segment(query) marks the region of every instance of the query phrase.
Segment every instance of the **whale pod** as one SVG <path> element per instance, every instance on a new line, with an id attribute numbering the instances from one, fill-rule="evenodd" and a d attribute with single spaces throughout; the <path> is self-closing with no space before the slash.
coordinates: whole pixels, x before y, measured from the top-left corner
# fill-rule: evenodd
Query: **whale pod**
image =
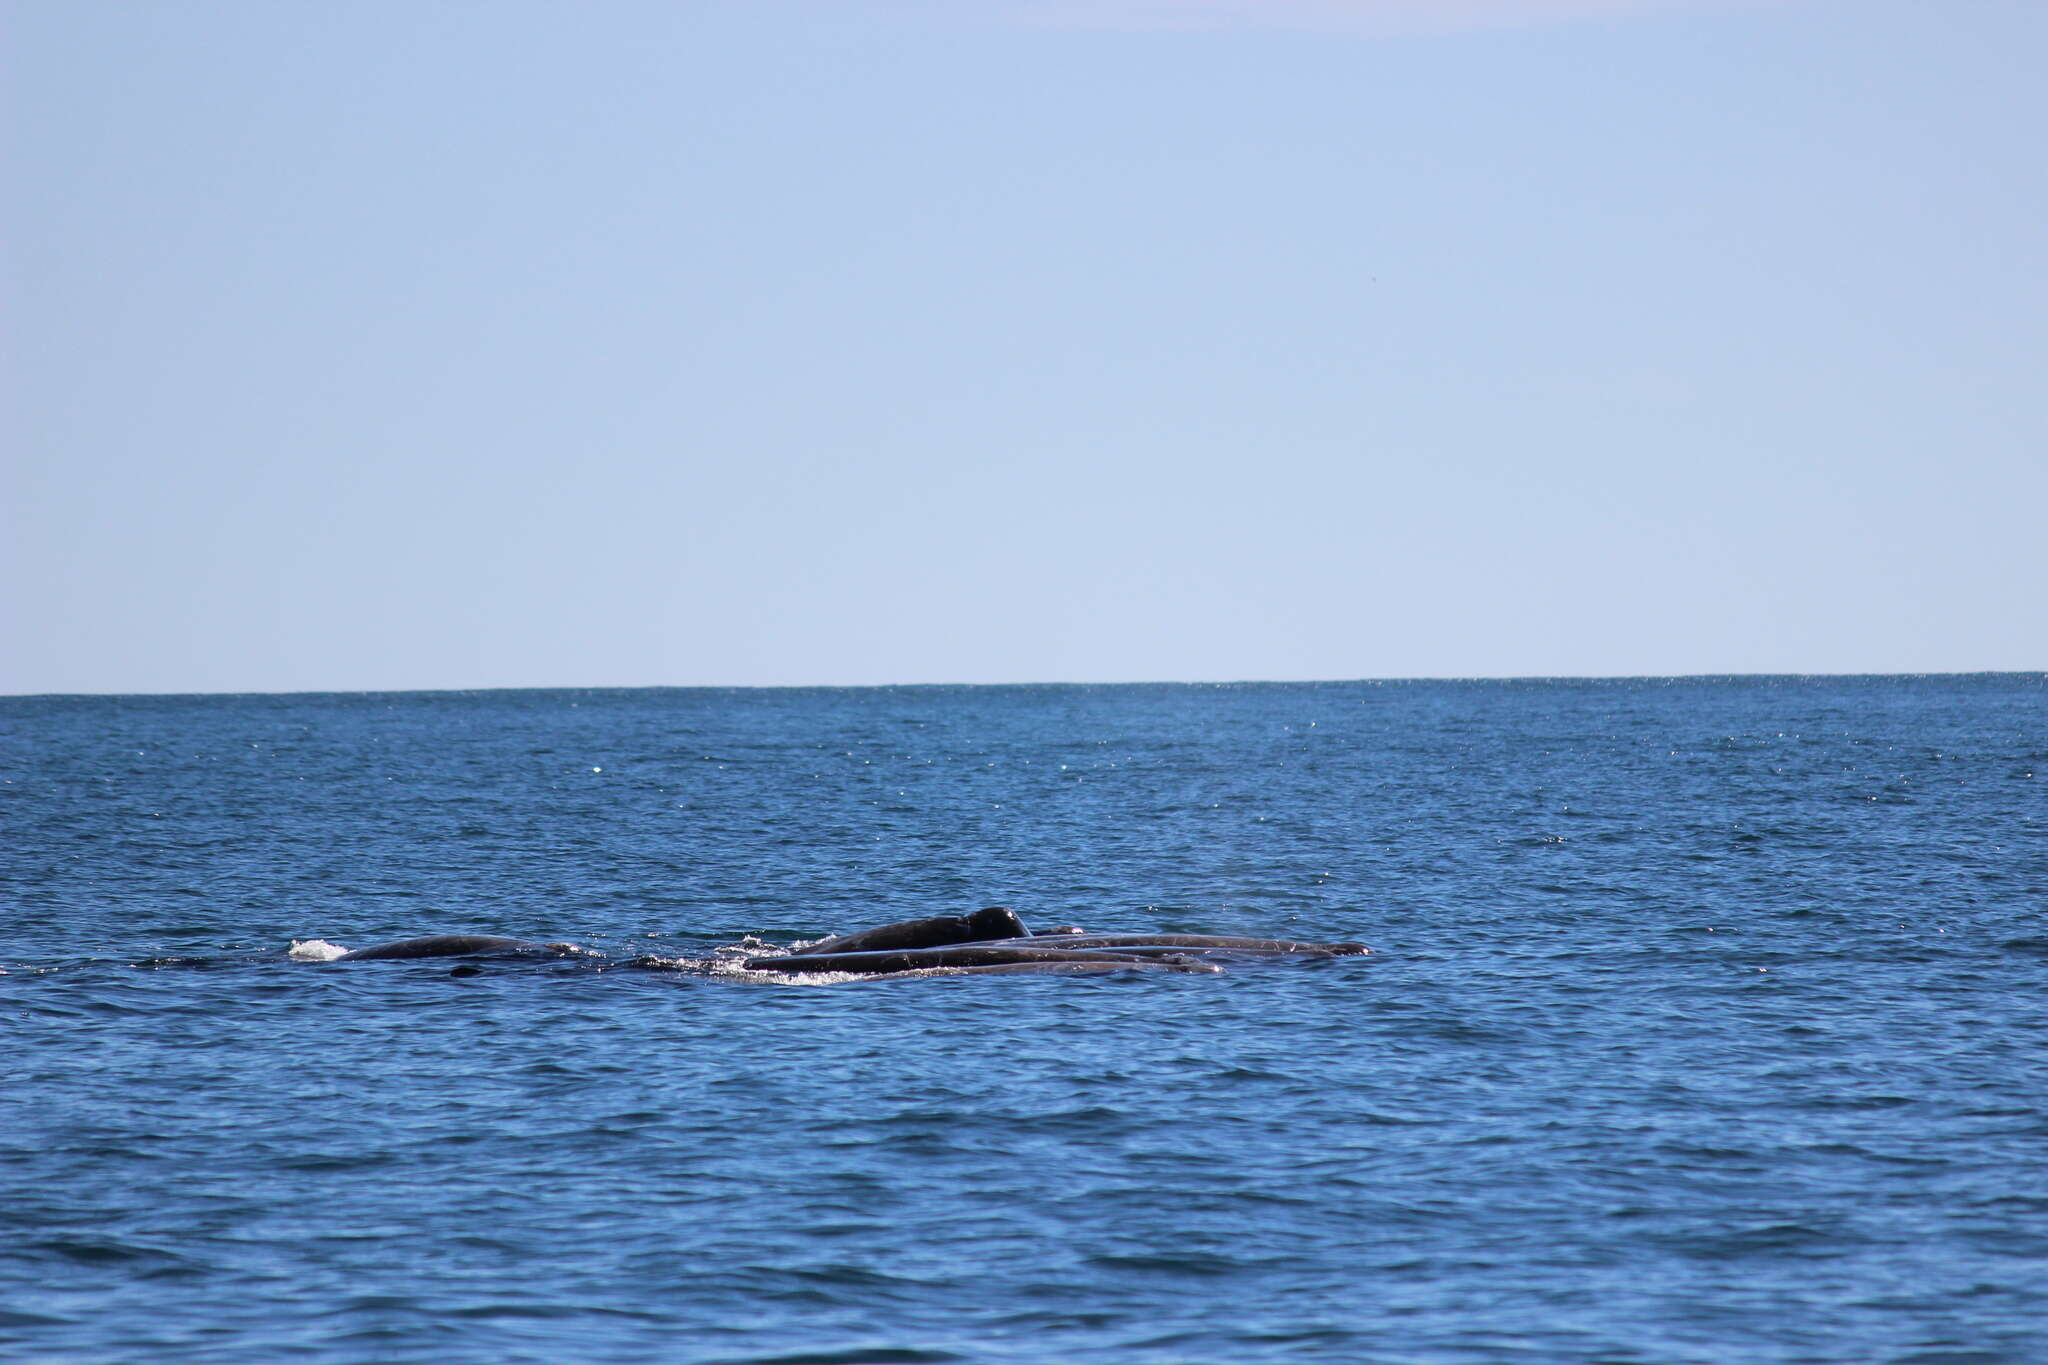
<path id="1" fill-rule="evenodd" d="M 334 961 L 490 956 L 531 956 L 571 954 L 581 951 L 573 945 L 565 943 L 546 943 L 507 937 L 480 935 L 438 935 L 401 940 L 350 951 Z"/>
<path id="2" fill-rule="evenodd" d="M 808 953 L 746 959 L 742 965 L 748 970 L 789 973 L 841 972 L 872 974 L 899 972 L 929 968 L 1044 963 L 1101 962 L 1129 964 L 1151 961 L 1143 956 L 1105 951 L 1073 951 L 1015 944 L 994 944 L 893 951 L 870 951 L 823 954 Z"/>
<path id="3" fill-rule="evenodd" d="M 792 955 L 812 956 L 841 953 L 931 948 L 960 943 L 1004 940 L 1028 936 L 1028 931 L 1013 911 L 1002 907 L 989 907 L 965 916 L 946 916 L 893 923 L 822 940 L 795 951 Z"/>

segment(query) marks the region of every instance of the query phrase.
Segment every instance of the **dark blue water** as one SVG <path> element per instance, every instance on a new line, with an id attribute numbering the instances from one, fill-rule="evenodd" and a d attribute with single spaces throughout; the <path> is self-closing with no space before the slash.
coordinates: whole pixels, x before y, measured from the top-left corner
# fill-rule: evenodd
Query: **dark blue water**
<path id="1" fill-rule="evenodd" d="M 0 699 L 0 1356 L 30 1360 L 890 1362 L 2041 1362 L 2048 1352 L 2048 699 L 2041 675 L 1916 678 Z M 1235 967 L 1226 975 L 796 984 L 621 965 L 1002 903 L 1036 923 L 1367 940 L 1373 958 Z M 578 941 L 607 958 L 482 964 L 292 961 L 288 946 L 458 931 Z"/>

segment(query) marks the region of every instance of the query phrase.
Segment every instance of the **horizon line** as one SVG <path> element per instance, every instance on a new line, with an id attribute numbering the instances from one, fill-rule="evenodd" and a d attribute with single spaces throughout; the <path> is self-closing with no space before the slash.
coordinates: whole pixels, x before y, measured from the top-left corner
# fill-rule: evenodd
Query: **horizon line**
<path id="1" fill-rule="evenodd" d="M 287 697 L 424 695 L 466 695 L 507 692 L 718 691 L 884 691 L 913 689 L 1159 687 L 1215 688 L 1301 686 L 1343 686 L 1435 683 L 1695 682 L 1776 679 L 1800 680 L 1878 678 L 1894 679 L 2037 676 L 2048 682 L 2048 669 L 1969 669 L 1886 672 L 1867 671 L 1715 672 L 1660 674 L 1456 674 L 1304 679 L 1258 678 L 1208 680 L 1194 679 L 1054 680 L 987 682 L 941 681 L 870 683 L 730 683 L 532 684 L 441 687 L 133 692 L 111 691 L 0 693 L 0 701 L 120 698 Z"/>

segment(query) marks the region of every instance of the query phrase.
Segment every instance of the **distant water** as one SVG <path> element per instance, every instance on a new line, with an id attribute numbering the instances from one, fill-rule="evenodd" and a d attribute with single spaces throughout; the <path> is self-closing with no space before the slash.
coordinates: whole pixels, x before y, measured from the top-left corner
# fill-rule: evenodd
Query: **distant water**
<path id="1" fill-rule="evenodd" d="M 2043 1362 L 2048 1352 L 2048 688 L 2036 675 L 1303 685 L 611 691 L 0 699 L 0 1358 L 42 1361 L 355 1362 L 657 1361 L 816 1365 L 958 1362 Z M 1004 903 L 1033 923 L 1367 940 L 1376 956 L 1161 979 L 974 978 L 818 986 L 618 967 L 639 954 L 703 958 L 751 933 L 768 942 Z M 294 939 L 347 944 L 456 930 L 573 940 L 611 955 L 601 962 L 318 964 L 287 958 Z"/>

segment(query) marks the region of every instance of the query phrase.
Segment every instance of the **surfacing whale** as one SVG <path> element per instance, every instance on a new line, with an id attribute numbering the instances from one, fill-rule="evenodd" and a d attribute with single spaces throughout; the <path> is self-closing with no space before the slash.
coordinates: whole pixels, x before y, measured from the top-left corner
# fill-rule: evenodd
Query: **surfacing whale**
<path id="1" fill-rule="evenodd" d="M 1225 935 L 1120 933 L 1091 933 L 1070 924 L 1032 935 L 1011 911 L 998 907 L 962 917 L 938 917 L 890 924 L 821 940 L 785 954 L 747 957 L 741 965 L 749 971 L 786 974 L 817 973 L 854 974 L 869 980 L 957 974 L 1093 974 L 1135 969 L 1219 972 L 1222 962 L 1274 958 L 1315 959 L 1368 954 L 1371 950 L 1361 942 L 1319 943 Z M 984 937 L 962 939 L 961 935 L 982 929 Z"/>
<path id="2" fill-rule="evenodd" d="M 930 969 L 1012 965 L 1093 963 L 1116 966 L 1147 965 L 1183 966 L 1192 959 L 1156 958 L 1110 951 L 1054 949 L 1026 941 L 891 951 L 844 952 L 825 954 L 804 953 L 746 959 L 742 965 L 748 970 L 787 973 L 839 973 L 882 974 Z"/>
<path id="3" fill-rule="evenodd" d="M 576 945 L 565 943 L 547 943 L 508 937 L 481 935 L 436 935 L 401 940 L 350 951 L 341 955 L 335 961 L 464 957 L 526 957 L 571 955 L 583 952 Z"/>
<path id="4" fill-rule="evenodd" d="M 1092 934 L 1082 931 L 1072 934 L 1041 936 L 1030 940 L 1064 948 L 1149 952 L 1164 950 L 1197 951 L 1223 951 L 1260 956 L 1329 956 L 1368 955 L 1371 950 L 1366 944 L 1354 942 L 1320 943 L 1220 935 L 1183 934 L 1111 933 Z M 985 946 L 976 943 L 961 946 Z"/>
<path id="5" fill-rule="evenodd" d="M 945 916 L 893 923 L 822 940 L 792 951 L 792 955 L 810 956 L 837 953 L 930 948 L 965 942 L 990 942 L 1028 937 L 1028 931 L 1013 911 L 1003 907 L 989 907 L 965 916 Z"/>
<path id="6" fill-rule="evenodd" d="M 858 983 L 950 976 L 1009 975 L 1097 975 L 1133 972 L 1170 972 L 1220 974 L 1224 969 L 1216 964 L 1190 961 L 1167 961 L 1138 959 L 1118 962 L 1076 960 L 1068 961 L 1041 961 L 929 968 L 863 975 L 857 978 Z"/>
<path id="7" fill-rule="evenodd" d="M 823 939 L 787 953 L 747 956 L 739 963 L 745 970 L 767 974 L 844 974 L 874 980 L 961 974 L 1096 974 L 1131 971 L 1221 972 L 1220 963 L 1273 958 L 1314 959 L 1368 954 L 1371 950 L 1361 942 L 1317 943 L 1223 935 L 1120 933 L 1090 933 L 1072 925 L 1033 934 L 1009 908 L 992 907 L 963 916 L 944 916 L 897 922 Z M 575 944 L 486 935 L 437 935 L 400 940 L 337 954 L 333 961 L 450 958 L 548 958 L 586 954 Z M 688 960 L 647 960 L 603 965 L 687 966 Z M 475 974 L 475 967 L 458 967 L 456 975 Z M 339 952 L 335 946 L 320 942 L 322 951 Z"/>

